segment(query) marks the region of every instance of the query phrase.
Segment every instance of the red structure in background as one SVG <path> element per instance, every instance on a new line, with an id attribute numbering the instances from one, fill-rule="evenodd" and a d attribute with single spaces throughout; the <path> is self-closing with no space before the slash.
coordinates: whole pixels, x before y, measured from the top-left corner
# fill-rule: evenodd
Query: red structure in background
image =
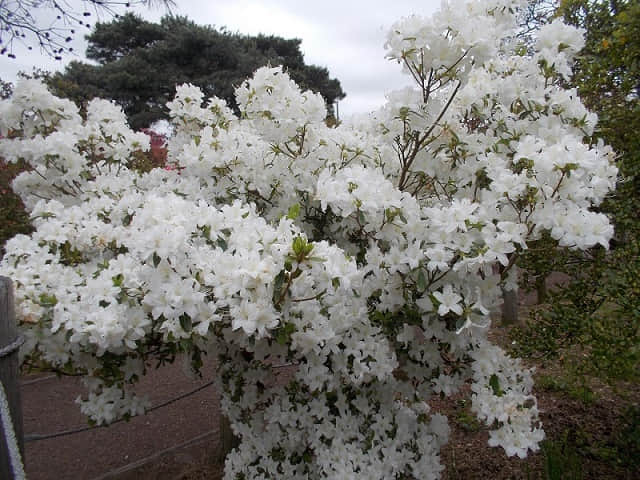
<path id="1" fill-rule="evenodd" d="M 149 153 L 151 161 L 155 167 L 167 167 L 166 163 L 167 157 L 167 151 L 166 144 L 167 140 L 166 135 L 160 134 L 149 128 L 144 128 L 140 130 L 150 137 L 150 149 Z"/>

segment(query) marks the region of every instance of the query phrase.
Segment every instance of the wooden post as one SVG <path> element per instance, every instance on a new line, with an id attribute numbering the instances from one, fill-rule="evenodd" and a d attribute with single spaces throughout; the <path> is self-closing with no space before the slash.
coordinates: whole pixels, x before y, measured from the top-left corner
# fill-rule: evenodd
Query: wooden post
<path id="1" fill-rule="evenodd" d="M 517 290 L 505 290 L 503 287 L 502 292 L 503 296 L 502 315 L 502 325 L 504 326 L 513 325 L 517 323 L 518 319 L 518 295 Z"/>
<path id="2" fill-rule="evenodd" d="M 0 356 L 0 378 L 5 390 L 13 423 L 14 430 L 22 458 L 24 459 L 24 449 L 23 422 L 18 374 L 19 368 L 18 349 L 9 347 L 18 340 L 18 332 L 15 317 L 12 281 L 8 278 L 0 276 L 0 349 L 10 348 L 4 356 Z M 6 443 L 3 430 L 0 430 L 0 478 L 5 479 L 13 478 L 12 470 L 9 453 L 9 448 Z"/>
<path id="3" fill-rule="evenodd" d="M 536 279 L 535 283 L 537 295 L 537 304 L 546 303 L 547 298 L 546 275 L 540 274 Z"/>
<path id="4" fill-rule="evenodd" d="M 239 440 L 233 433 L 230 422 L 227 416 L 220 412 L 220 440 L 218 462 L 223 465 L 227 455 L 239 444 Z"/>

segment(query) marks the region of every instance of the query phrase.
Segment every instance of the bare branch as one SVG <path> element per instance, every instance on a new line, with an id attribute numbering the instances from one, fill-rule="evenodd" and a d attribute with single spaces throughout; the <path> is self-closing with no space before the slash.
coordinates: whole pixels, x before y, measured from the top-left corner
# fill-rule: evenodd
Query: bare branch
<path id="1" fill-rule="evenodd" d="M 73 6 L 66 0 L 0 0 L 0 55 L 5 55 L 15 59 L 14 44 L 19 43 L 26 45 L 29 50 L 38 47 L 40 51 L 56 59 L 61 59 L 63 55 L 74 51 L 70 44 L 79 29 L 92 27 L 88 20 L 105 15 L 117 17 L 119 10 L 130 8 L 134 6 L 145 6 L 152 8 L 163 6 L 169 13 L 171 8 L 176 6 L 174 0 L 135 0 L 130 2 L 121 0 L 83 0 L 83 8 L 79 9 Z M 53 18 L 53 22 L 45 23 L 34 16 L 34 11 L 43 12 L 49 12 Z"/>

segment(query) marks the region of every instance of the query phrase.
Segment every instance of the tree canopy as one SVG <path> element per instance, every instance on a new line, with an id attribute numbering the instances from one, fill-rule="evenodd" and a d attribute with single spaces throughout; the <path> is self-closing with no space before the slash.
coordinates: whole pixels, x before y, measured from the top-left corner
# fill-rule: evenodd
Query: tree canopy
<path id="1" fill-rule="evenodd" d="M 339 81 L 330 77 L 327 68 L 306 64 L 300 48 L 301 40 L 262 35 L 249 36 L 207 26 L 200 26 L 184 17 L 166 16 L 157 25 L 130 13 L 108 23 L 98 23 L 88 39 L 87 57 L 98 65 L 75 61 L 70 63 L 64 72 L 53 75 L 49 80 L 50 85 L 58 95 L 66 96 L 81 104 L 96 96 L 113 99 L 122 106 L 133 128 L 141 128 L 167 116 L 165 105 L 175 94 L 175 86 L 184 83 L 196 84 L 208 96 L 218 96 L 235 109 L 234 88 L 258 68 L 267 64 L 282 65 L 300 86 L 320 93 L 329 107 L 337 100 L 345 97 Z"/>
<path id="2" fill-rule="evenodd" d="M 600 134 L 616 149 L 620 156 L 618 164 L 624 181 L 619 185 L 617 198 L 610 211 L 616 216 L 618 230 L 638 229 L 637 202 L 640 198 L 640 141 L 637 132 L 640 127 L 640 2 L 624 0 L 601 1 L 568 0 L 562 3 L 561 10 L 566 22 L 586 28 L 585 47 L 578 58 L 573 81 L 586 105 L 598 113 Z"/>

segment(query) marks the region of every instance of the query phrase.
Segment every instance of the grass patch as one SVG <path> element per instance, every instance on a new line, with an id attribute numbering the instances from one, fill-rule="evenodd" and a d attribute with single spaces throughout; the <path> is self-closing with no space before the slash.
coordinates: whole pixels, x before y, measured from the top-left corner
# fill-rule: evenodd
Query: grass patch
<path id="1" fill-rule="evenodd" d="M 463 430 L 468 433 L 474 433 L 479 431 L 483 428 L 483 424 L 478 420 L 476 416 L 471 410 L 471 402 L 466 399 L 461 399 L 456 402 L 456 412 L 454 418 L 455 423 Z"/>
<path id="2" fill-rule="evenodd" d="M 544 458 L 544 466 L 545 478 L 548 480 L 583 480 L 582 463 L 581 457 L 573 442 L 569 439 L 569 435 L 566 431 L 561 438 L 553 440 L 545 440 L 542 444 L 542 451 Z"/>
<path id="3" fill-rule="evenodd" d="M 586 384 L 586 379 L 584 376 L 574 375 L 559 376 L 551 375 L 542 375 L 536 379 L 536 384 L 541 390 L 565 394 L 574 399 L 582 402 L 587 405 L 592 404 L 597 400 L 596 395 L 591 387 Z"/>

